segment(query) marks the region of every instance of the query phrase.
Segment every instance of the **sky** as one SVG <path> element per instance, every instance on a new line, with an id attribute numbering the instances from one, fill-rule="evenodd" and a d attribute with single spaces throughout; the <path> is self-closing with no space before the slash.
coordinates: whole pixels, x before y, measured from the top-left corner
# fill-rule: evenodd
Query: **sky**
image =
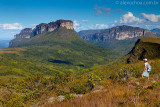
<path id="1" fill-rule="evenodd" d="M 81 30 L 96 29 L 106 29 L 114 27 L 114 26 L 127 25 L 139 27 L 147 29 L 160 28 L 160 0 L 0 0 L 0 39 L 3 40 L 13 39 L 14 35 L 18 33 L 24 28 L 33 28 L 37 25 L 41 23 L 47 23 L 61 19 L 68 20 L 72 20 L 74 23 L 74 28 L 77 32 Z"/>

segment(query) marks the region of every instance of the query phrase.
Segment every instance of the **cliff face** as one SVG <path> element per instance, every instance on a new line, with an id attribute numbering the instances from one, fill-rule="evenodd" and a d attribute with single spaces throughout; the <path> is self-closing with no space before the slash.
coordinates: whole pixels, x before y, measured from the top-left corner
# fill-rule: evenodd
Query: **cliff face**
<path id="1" fill-rule="evenodd" d="M 73 22 L 69 20 L 58 20 L 55 22 L 51 22 L 47 24 L 46 23 L 42 23 L 38 25 L 37 25 L 35 29 L 33 29 L 33 34 L 36 35 L 41 34 L 47 31 L 49 32 L 54 31 L 54 30 L 59 28 L 62 27 L 66 27 L 68 29 L 73 29 Z"/>
<path id="2" fill-rule="evenodd" d="M 83 39 L 88 40 L 103 41 L 110 40 L 114 39 L 121 40 L 131 39 L 144 36 L 153 36 L 153 37 L 157 34 L 155 33 L 154 33 L 148 30 L 137 27 L 133 27 L 124 25 L 123 26 L 119 26 L 111 28 L 112 29 L 107 29 L 97 33 L 90 35 L 84 35 L 82 36 L 80 35 Z"/>
<path id="3" fill-rule="evenodd" d="M 30 38 L 39 34 L 41 34 L 48 31 L 49 32 L 55 31 L 54 30 L 59 28 L 62 27 L 66 27 L 68 29 L 73 29 L 73 22 L 69 20 L 58 20 L 55 22 L 51 22 L 47 24 L 46 23 L 42 23 L 38 25 L 32 30 L 32 28 L 26 28 L 22 30 L 21 31 L 20 33 L 15 35 L 14 38 L 14 39 L 23 38 Z"/>
<path id="4" fill-rule="evenodd" d="M 31 38 L 33 35 L 32 28 L 26 28 L 22 30 L 21 31 L 19 34 L 14 35 L 14 39 L 19 38 Z"/>

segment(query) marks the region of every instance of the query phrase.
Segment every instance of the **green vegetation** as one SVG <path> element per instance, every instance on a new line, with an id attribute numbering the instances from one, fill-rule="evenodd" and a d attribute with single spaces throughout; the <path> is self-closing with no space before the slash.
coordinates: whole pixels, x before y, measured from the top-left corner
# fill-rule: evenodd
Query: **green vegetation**
<path id="1" fill-rule="evenodd" d="M 132 50 L 128 56 L 127 62 L 129 63 L 132 62 L 137 62 L 135 61 L 141 60 L 145 58 L 152 59 L 160 58 L 160 54 L 159 56 L 160 50 L 159 51 L 160 47 L 160 38 L 142 37 L 144 38 L 140 38 L 137 42 L 135 46 Z"/>
<path id="2" fill-rule="evenodd" d="M 26 39 L 16 43 L 16 47 L 5 49 L 0 50 L 0 89 L 1 87 L 0 96 L 0 106 L 14 106 L 12 107 L 18 106 L 23 107 L 28 106 L 43 105 L 49 97 L 56 97 L 60 95 L 64 96 L 66 100 L 63 102 L 53 102 L 54 106 L 65 103 L 69 106 L 72 105 L 70 101 L 77 100 L 72 93 L 81 94 L 87 94 L 91 95 L 90 97 L 86 96 L 83 100 L 87 102 L 89 97 L 90 101 L 94 101 L 96 100 L 97 104 L 104 104 L 106 107 L 105 101 L 113 101 L 114 98 L 114 104 L 108 103 L 107 104 L 109 107 L 109 104 L 119 106 L 127 104 L 129 105 L 134 105 L 149 106 L 158 105 L 160 96 L 159 91 L 159 80 L 160 70 L 159 72 L 160 61 L 159 57 L 155 58 L 149 62 L 152 67 L 151 77 L 157 82 L 153 83 L 148 83 L 146 88 L 146 79 L 142 79 L 140 78 L 143 68 L 143 62 L 139 61 L 135 63 L 127 64 L 125 63 L 128 56 L 126 56 L 116 61 L 106 65 L 105 64 L 110 62 L 117 58 L 113 52 L 93 45 L 79 38 L 73 30 L 59 29 L 59 31 L 51 32 L 47 32 L 41 35 L 36 36 L 31 39 Z M 105 90 L 104 94 L 100 94 L 101 96 L 96 97 L 96 94 L 89 94 L 98 86 L 103 86 L 107 90 L 111 90 L 110 92 Z M 151 94 L 146 93 L 150 93 L 154 94 L 155 91 L 158 95 L 151 96 L 155 99 L 150 99 Z M 130 84 L 132 88 L 126 88 L 130 86 Z M 126 89 L 130 90 L 126 93 Z M 135 103 L 135 98 L 138 98 Z M 103 65 L 97 66 L 101 64 Z M 77 104 L 78 102 L 74 103 Z"/>
<path id="3" fill-rule="evenodd" d="M 119 56 L 119 58 L 124 56 L 124 55 L 128 54 L 135 44 L 135 40 L 108 40 L 104 42 L 100 41 L 88 41 L 91 43 L 97 45 L 95 46 L 99 46 L 110 50 L 114 51 L 114 53 L 115 53 L 118 58 Z"/>

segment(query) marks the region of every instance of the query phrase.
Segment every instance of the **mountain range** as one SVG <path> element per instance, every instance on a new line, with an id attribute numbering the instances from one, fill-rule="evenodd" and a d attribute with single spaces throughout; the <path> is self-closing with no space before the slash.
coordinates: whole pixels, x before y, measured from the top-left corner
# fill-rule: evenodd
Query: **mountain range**
<path id="1" fill-rule="evenodd" d="M 139 103 L 142 105 L 148 105 L 148 101 L 151 101 L 149 106 L 153 106 L 155 102 L 159 102 L 159 96 L 153 96 L 155 92 L 159 94 L 159 84 L 157 76 L 159 72 L 160 58 L 159 54 L 160 50 L 160 42 L 159 38 L 148 37 L 144 37 L 145 34 L 156 34 L 149 31 L 145 31 L 142 29 L 138 30 L 133 27 L 128 33 L 130 37 L 123 40 L 114 38 L 112 35 L 103 41 L 99 41 L 100 39 L 96 39 L 93 44 L 90 43 L 81 38 L 73 28 L 73 22 L 69 20 L 58 20 L 58 21 L 45 24 L 39 24 L 34 29 L 28 28 L 24 29 L 11 40 L 9 48 L 4 49 L 0 49 L 0 89 L 1 87 L 0 105 L 7 107 L 11 105 L 16 107 L 17 105 L 22 107 L 29 106 L 62 106 L 73 106 L 73 101 L 75 101 L 74 106 L 80 106 L 82 101 L 88 107 L 88 104 L 93 106 L 101 104 L 100 106 L 110 106 L 112 101 L 112 105 L 121 106 L 127 104 L 132 106 L 135 105 L 132 100 L 128 100 L 128 98 L 136 99 L 139 98 Z M 143 58 L 148 58 L 151 63 L 152 68 L 151 76 L 155 82 L 154 83 L 146 82 L 144 78 L 140 78 L 144 64 L 142 61 Z M 121 35 L 128 31 L 125 29 L 131 29 L 131 27 L 120 29 L 125 26 L 114 28 L 113 31 L 121 32 L 120 35 L 115 37 L 123 38 Z M 95 30 L 97 31 L 90 30 L 89 35 L 100 34 L 106 30 Z M 106 49 L 98 46 L 108 44 L 113 49 Z M 132 31 L 136 34 L 142 38 L 133 38 Z M 138 89 L 139 94 L 134 95 Z M 143 87 L 147 83 L 147 88 Z M 155 98 L 151 100 L 143 100 L 153 98 Z M 122 53 L 124 50 L 126 54 Z M 126 91 L 127 88 L 130 92 Z M 150 93 L 151 95 L 144 93 Z"/>
<path id="2" fill-rule="evenodd" d="M 28 28 L 21 31 L 20 34 L 15 35 L 15 38 L 11 41 L 9 46 L 10 48 L 19 47 L 25 47 L 28 49 L 24 52 L 26 53 L 28 57 L 41 57 L 36 61 L 44 61 L 47 63 L 52 63 L 65 64 L 84 67 L 89 67 L 94 65 L 98 65 L 103 63 L 107 63 L 112 61 L 116 59 L 117 57 L 115 53 L 115 52 L 96 46 L 80 38 L 76 31 L 74 31 L 73 26 L 73 22 L 69 20 L 59 20 L 55 22 L 51 22 L 47 24 L 40 24 L 38 25 L 32 30 Z M 44 57 L 36 56 L 38 55 L 42 55 Z"/>
<path id="3" fill-rule="evenodd" d="M 119 57 L 121 57 L 127 54 L 132 48 L 138 39 L 138 38 L 143 37 L 160 37 L 159 35 L 154 32 L 153 32 L 149 30 L 137 27 L 128 26 L 126 25 L 121 25 L 123 26 L 119 26 L 108 29 L 96 30 L 86 30 L 78 32 L 79 36 L 85 40 L 86 40 L 91 43 L 104 48 L 117 51 L 119 53 Z"/>
<path id="4" fill-rule="evenodd" d="M 102 30 L 96 30 L 93 32 L 92 30 L 92 34 L 91 32 L 90 34 L 91 30 L 85 31 L 87 30 L 83 31 L 80 31 L 79 34 L 84 40 L 91 41 L 101 41 L 105 42 L 106 41 L 115 39 L 118 40 L 124 40 L 133 39 L 141 37 L 146 36 L 156 37 L 156 33 L 149 31 L 149 30 L 137 27 L 128 26 L 126 25 L 121 25 L 123 26 L 119 26 L 108 29 Z"/>

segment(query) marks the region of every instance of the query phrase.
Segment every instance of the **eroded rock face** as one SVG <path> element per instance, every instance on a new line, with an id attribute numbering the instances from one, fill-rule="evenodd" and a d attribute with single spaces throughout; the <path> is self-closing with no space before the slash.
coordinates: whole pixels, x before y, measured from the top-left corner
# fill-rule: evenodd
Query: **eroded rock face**
<path id="1" fill-rule="evenodd" d="M 32 30 L 32 28 L 26 28 L 22 30 L 21 31 L 20 33 L 15 35 L 14 38 L 14 39 L 21 38 L 30 38 L 39 34 L 41 34 L 48 31 L 49 32 L 51 32 L 61 27 L 66 27 L 68 29 L 73 29 L 73 22 L 69 20 L 57 20 L 56 22 L 44 23 L 42 23 L 38 25 Z"/>
<path id="2" fill-rule="evenodd" d="M 123 25 L 124 26 L 119 26 L 104 30 L 101 31 L 97 33 L 89 35 L 82 35 L 82 36 L 80 35 L 83 39 L 88 40 L 103 41 L 105 41 L 113 39 L 122 40 L 131 39 L 139 37 L 148 36 L 154 36 L 157 34 L 148 30 L 137 27 L 135 27 Z"/>
<path id="3" fill-rule="evenodd" d="M 50 32 L 54 31 L 54 30 L 59 28 L 62 27 L 66 27 L 68 29 L 73 29 L 73 22 L 69 20 L 58 20 L 55 22 L 51 22 L 47 24 L 46 23 L 42 23 L 36 26 L 36 27 L 33 31 L 34 35 L 42 34 L 43 33 L 47 31 Z"/>
<path id="4" fill-rule="evenodd" d="M 17 38 L 31 38 L 33 35 L 32 28 L 26 28 L 22 30 L 21 31 L 19 34 L 14 35 L 15 40 Z"/>

